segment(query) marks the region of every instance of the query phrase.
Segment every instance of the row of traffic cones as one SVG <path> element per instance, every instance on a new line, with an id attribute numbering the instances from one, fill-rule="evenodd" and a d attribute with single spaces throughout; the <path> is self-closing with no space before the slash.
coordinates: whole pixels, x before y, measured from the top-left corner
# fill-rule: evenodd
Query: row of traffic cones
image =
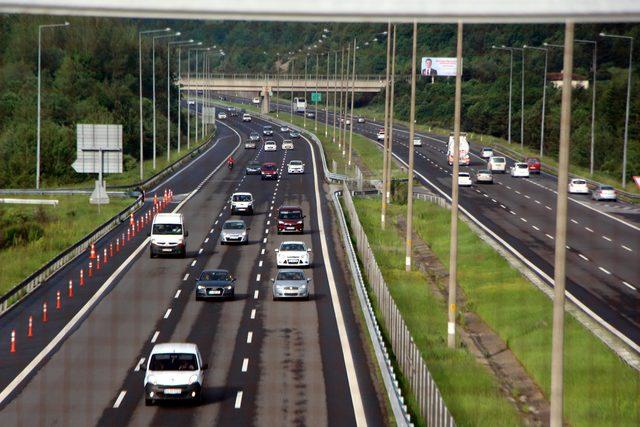
<path id="1" fill-rule="evenodd" d="M 85 287 L 87 279 L 92 278 L 95 270 L 99 270 L 108 263 L 110 258 L 112 258 L 124 248 L 126 242 L 130 241 L 133 237 L 152 221 L 155 215 L 165 209 L 169 202 L 173 200 L 173 191 L 165 189 L 161 198 L 154 195 L 153 202 L 153 206 L 143 214 L 135 218 L 133 213 L 130 214 L 129 223 L 126 232 L 122 232 L 115 240 L 110 242 L 104 246 L 101 255 L 96 249 L 95 242 L 91 243 L 89 249 L 89 259 L 86 279 L 85 274 L 84 267 L 80 269 L 78 283 L 80 287 Z M 42 305 L 41 322 L 46 324 L 49 319 L 48 304 L 45 300 Z M 10 337 L 10 352 L 15 353 L 17 349 L 16 344 L 16 330 L 12 329 Z M 28 317 L 27 336 L 30 338 L 34 336 L 34 329 L 33 314 Z M 62 292 L 57 290 L 55 300 L 55 310 L 62 310 Z M 74 280 L 69 279 L 67 289 L 67 298 L 74 298 Z"/>

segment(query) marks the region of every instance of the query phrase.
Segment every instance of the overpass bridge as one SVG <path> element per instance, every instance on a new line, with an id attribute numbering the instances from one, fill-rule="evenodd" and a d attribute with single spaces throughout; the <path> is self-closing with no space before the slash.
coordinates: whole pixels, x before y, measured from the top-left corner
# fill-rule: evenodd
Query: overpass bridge
<path id="1" fill-rule="evenodd" d="M 333 76 L 320 76 L 316 79 L 315 75 L 293 74 L 210 74 L 203 76 L 186 75 L 178 79 L 176 83 L 181 90 L 201 92 L 208 91 L 227 91 L 252 92 L 261 97 L 262 112 L 269 112 L 270 95 L 274 93 L 295 91 L 322 92 L 335 92 L 347 89 L 351 90 L 351 81 L 342 80 Z M 380 92 L 386 85 L 385 77 L 381 75 L 356 75 L 354 82 L 354 91 L 359 92 Z"/>

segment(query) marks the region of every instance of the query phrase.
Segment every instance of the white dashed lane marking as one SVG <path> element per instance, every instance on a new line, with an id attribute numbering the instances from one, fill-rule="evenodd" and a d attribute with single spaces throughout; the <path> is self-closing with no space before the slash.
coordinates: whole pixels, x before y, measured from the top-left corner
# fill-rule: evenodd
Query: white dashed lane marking
<path id="1" fill-rule="evenodd" d="M 547 237 L 552 240 L 554 240 L 554 237 L 549 234 L 545 234 L 546 236 Z"/>
<path id="2" fill-rule="evenodd" d="M 159 335 L 159 331 L 155 331 L 154 335 L 152 336 L 151 343 L 155 343 Z"/>
<path id="3" fill-rule="evenodd" d="M 595 232 L 593 230 L 588 227 L 585 227 L 586 230 L 592 233 Z"/>
<path id="4" fill-rule="evenodd" d="M 603 234 L 602 238 L 610 242 L 612 241 L 612 239 L 604 235 Z"/>
<path id="5" fill-rule="evenodd" d="M 195 260 L 193 260 L 192 264 L 191 262 L 191 267 L 195 266 L 197 261 Z"/>
<path id="6" fill-rule="evenodd" d="M 637 289 L 632 285 L 625 281 L 622 282 L 622 283 L 629 288 L 635 291 L 637 291 Z"/>
<path id="7" fill-rule="evenodd" d="M 184 277 L 183 276 L 183 281 L 186 281 L 189 277 L 189 273 L 186 273 Z"/>
<path id="8" fill-rule="evenodd" d="M 255 319 L 256 313 L 256 309 L 253 309 L 251 310 L 250 319 Z"/>
<path id="9" fill-rule="evenodd" d="M 248 368 L 249 359 L 244 357 L 241 370 L 243 372 L 247 372 Z"/>
<path id="10" fill-rule="evenodd" d="M 179 291 L 178 289 L 174 296 L 174 299 L 178 299 L 181 293 L 181 292 L 180 288 Z"/>
<path id="11" fill-rule="evenodd" d="M 243 395 L 243 393 L 242 391 L 238 391 L 236 396 L 235 403 L 235 409 L 240 409 L 241 407 Z"/>
<path id="12" fill-rule="evenodd" d="M 599 269 L 608 275 L 612 274 L 607 270 L 602 267 L 598 267 Z"/>
<path id="13" fill-rule="evenodd" d="M 632 252 L 632 249 L 624 245 L 621 245 L 622 248 L 630 252 Z"/>
<path id="14" fill-rule="evenodd" d="M 122 390 L 118 396 L 113 406 L 113 408 L 119 408 L 119 407 L 127 392 L 125 391 L 127 390 Z"/>
<path id="15" fill-rule="evenodd" d="M 254 293 L 254 299 L 258 299 L 259 294 L 259 290 L 255 290 Z"/>
<path id="16" fill-rule="evenodd" d="M 164 319 L 167 319 L 170 315 L 172 311 L 172 309 L 171 308 L 167 309 L 167 310 L 164 316 Z"/>

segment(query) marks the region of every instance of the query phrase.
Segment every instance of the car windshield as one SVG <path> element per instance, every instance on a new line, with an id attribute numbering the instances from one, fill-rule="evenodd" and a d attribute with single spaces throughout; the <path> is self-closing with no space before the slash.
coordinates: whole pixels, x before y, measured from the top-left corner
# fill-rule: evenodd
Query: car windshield
<path id="1" fill-rule="evenodd" d="M 259 137 L 259 135 L 257 133 L 253 132 L 249 135 L 252 137 Z"/>
<path id="2" fill-rule="evenodd" d="M 305 251 L 305 247 L 304 244 L 300 243 L 283 243 L 281 246 L 280 250 L 283 251 Z"/>
<path id="3" fill-rule="evenodd" d="M 614 190 L 614 188 L 610 186 L 601 186 L 601 188 L 600 186 L 601 190 Z"/>
<path id="4" fill-rule="evenodd" d="M 272 171 L 276 170 L 276 165 L 270 164 L 268 165 L 263 165 L 262 168 L 263 170 L 268 171 Z"/>
<path id="5" fill-rule="evenodd" d="M 506 160 L 502 157 L 493 157 L 492 160 L 494 163 L 504 163 L 505 161 Z"/>
<path id="6" fill-rule="evenodd" d="M 272 127 L 270 126 L 265 126 L 264 125 L 263 130 L 272 130 Z"/>
<path id="7" fill-rule="evenodd" d="M 298 135 L 298 132 L 297 131 L 293 131 L 289 134 L 294 135 Z"/>
<path id="8" fill-rule="evenodd" d="M 240 221 L 228 221 L 224 223 L 223 228 L 223 229 L 240 230 L 245 228 L 245 226 L 244 222 Z"/>
<path id="9" fill-rule="evenodd" d="M 250 195 L 246 195 L 242 194 L 244 195 L 234 195 L 233 197 L 233 201 L 247 202 L 252 200 L 252 198 Z"/>
<path id="10" fill-rule="evenodd" d="M 295 281 L 304 280 L 304 275 L 302 272 L 296 271 L 282 271 L 284 272 L 279 272 L 277 276 L 277 280 L 284 281 Z"/>
<path id="11" fill-rule="evenodd" d="M 516 164 L 516 167 L 521 168 L 523 168 L 523 169 L 528 167 L 528 165 L 527 164 L 523 164 L 520 163 Z"/>
<path id="12" fill-rule="evenodd" d="M 478 174 L 490 174 L 490 171 L 486 170 L 480 170 L 479 169 Z"/>
<path id="13" fill-rule="evenodd" d="M 273 141 L 267 141 L 265 145 L 275 145 L 277 144 Z"/>
<path id="14" fill-rule="evenodd" d="M 203 271 L 200 276 L 199 281 L 230 281 L 231 278 L 228 272 L 224 271 Z"/>
<path id="15" fill-rule="evenodd" d="M 528 159 L 528 163 L 538 163 L 539 161 L 538 159 L 532 158 L 533 159 Z"/>
<path id="16" fill-rule="evenodd" d="M 302 165 L 302 161 L 296 160 L 291 160 L 289 164 L 295 166 L 297 166 Z"/>
<path id="17" fill-rule="evenodd" d="M 194 371 L 198 369 L 197 359 L 195 354 L 185 353 L 171 353 L 169 354 L 154 354 L 151 359 L 149 367 L 149 370 L 154 371 Z"/>
<path id="18" fill-rule="evenodd" d="M 460 172 L 459 175 L 459 177 L 469 177 L 469 173 L 464 172 Z"/>
<path id="19" fill-rule="evenodd" d="M 573 183 L 577 185 L 582 185 L 586 184 L 586 181 L 582 180 L 574 180 Z"/>
<path id="20" fill-rule="evenodd" d="M 281 210 L 279 213 L 279 218 L 282 219 L 301 219 L 302 215 L 301 211 L 297 210 Z"/>
<path id="21" fill-rule="evenodd" d="M 483 151 L 492 151 L 492 149 L 487 147 L 485 147 L 484 146 Z"/>
<path id="22" fill-rule="evenodd" d="M 161 235 L 182 235 L 182 224 L 153 224 L 153 230 L 152 234 Z"/>

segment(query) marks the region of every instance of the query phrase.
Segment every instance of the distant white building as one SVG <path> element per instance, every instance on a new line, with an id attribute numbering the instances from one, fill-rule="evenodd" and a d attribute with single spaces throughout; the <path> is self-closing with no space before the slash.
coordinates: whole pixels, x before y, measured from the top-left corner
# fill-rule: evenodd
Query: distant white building
<path id="1" fill-rule="evenodd" d="M 587 77 L 576 74 L 573 74 L 572 77 L 571 84 L 574 89 L 588 89 L 590 83 Z M 555 73 L 547 73 L 547 81 L 551 82 L 554 88 L 562 88 L 563 84 L 563 72 L 559 72 Z"/>

